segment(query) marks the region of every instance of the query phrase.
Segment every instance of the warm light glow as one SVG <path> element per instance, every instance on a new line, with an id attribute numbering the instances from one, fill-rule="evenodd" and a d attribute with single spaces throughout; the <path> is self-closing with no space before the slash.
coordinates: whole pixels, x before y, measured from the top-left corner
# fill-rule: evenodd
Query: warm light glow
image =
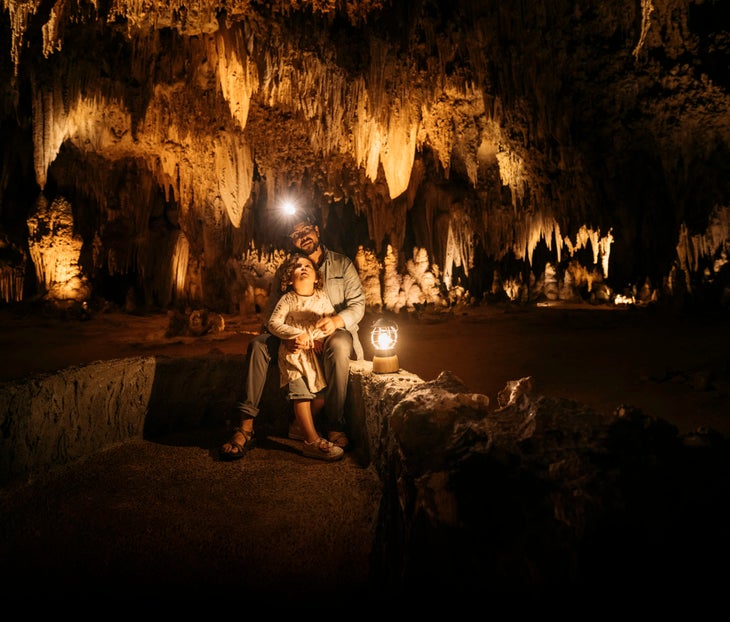
<path id="1" fill-rule="evenodd" d="M 635 304 L 635 298 L 632 296 L 626 296 L 618 294 L 614 300 L 614 304 L 619 305 L 623 304 L 626 305 L 630 305 Z"/>
<path id="2" fill-rule="evenodd" d="M 377 350 L 386 350 L 390 349 L 395 345 L 395 341 L 394 336 L 389 333 L 379 332 L 374 338 L 377 343 L 373 342 Z"/>
<path id="3" fill-rule="evenodd" d="M 371 342 L 375 350 L 375 354 L 373 358 L 373 373 L 393 373 L 399 371 L 399 360 L 393 349 L 397 342 L 397 336 L 398 328 L 396 324 L 387 320 L 380 319 L 373 323 L 371 335 Z"/>
<path id="4" fill-rule="evenodd" d="M 396 324 L 381 319 L 374 322 L 371 337 L 371 341 L 374 348 L 379 352 L 385 352 L 393 349 L 396 346 L 398 329 Z"/>
<path id="5" fill-rule="evenodd" d="M 297 209 L 296 208 L 296 204 L 292 200 L 288 199 L 282 203 L 281 209 L 286 216 L 292 216 L 296 213 Z"/>

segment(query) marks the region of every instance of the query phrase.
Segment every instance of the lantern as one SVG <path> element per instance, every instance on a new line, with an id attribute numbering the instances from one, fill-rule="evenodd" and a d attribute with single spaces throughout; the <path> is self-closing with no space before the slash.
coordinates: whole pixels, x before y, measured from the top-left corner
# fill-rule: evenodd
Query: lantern
<path id="1" fill-rule="evenodd" d="M 373 365 L 373 373 L 393 373 L 399 371 L 399 363 L 397 355 L 395 353 L 395 347 L 397 340 L 398 327 L 395 323 L 381 318 L 374 322 L 372 326 L 371 337 L 371 342 L 374 348 Z"/>

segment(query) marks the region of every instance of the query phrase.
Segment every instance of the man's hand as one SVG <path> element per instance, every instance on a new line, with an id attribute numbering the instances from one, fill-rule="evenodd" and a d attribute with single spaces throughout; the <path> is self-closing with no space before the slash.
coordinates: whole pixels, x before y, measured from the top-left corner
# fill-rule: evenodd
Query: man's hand
<path id="1" fill-rule="evenodd" d="M 331 317 L 324 317 L 317 321 L 316 326 L 325 336 L 329 336 L 338 328 L 344 327 L 344 322 L 340 316 L 335 315 Z"/>

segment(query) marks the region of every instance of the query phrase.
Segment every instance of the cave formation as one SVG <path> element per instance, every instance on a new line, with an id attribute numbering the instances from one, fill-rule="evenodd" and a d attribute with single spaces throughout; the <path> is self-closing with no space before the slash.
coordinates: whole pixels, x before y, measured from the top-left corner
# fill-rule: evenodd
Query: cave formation
<path id="1" fill-rule="evenodd" d="M 730 200 L 729 32 L 721 18 L 721 2 L 710 0 L 641 0 L 592 3 L 477 0 L 396 2 L 391 0 L 270 2 L 252 0 L 152 3 L 3 1 L 0 16 L 1 57 L 0 287 L 4 304 L 38 299 L 60 305 L 102 301 L 130 308 L 203 307 L 222 312 L 253 312 L 267 294 L 272 274 L 287 249 L 277 218 L 284 199 L 316 209 L 326 243 L 357 260 L 371 307 L 398 311 L 428 304 L 535 299 L 645 302 L 668 299 L 726 306 Z"/>

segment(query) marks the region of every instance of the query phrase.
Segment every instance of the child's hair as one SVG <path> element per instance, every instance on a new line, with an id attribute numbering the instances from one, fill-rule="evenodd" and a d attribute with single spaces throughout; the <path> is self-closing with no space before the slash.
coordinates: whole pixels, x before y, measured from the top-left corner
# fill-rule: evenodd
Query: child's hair
<path id="1" fill-rule="evenodd" d="M 291 286 L 292 276 L 299 259 L 303 258 L 310 262 L 315 272 L 315 281 L 314 286 L 315 290 L 323 289 L 323 280 L 321 272 L 317 268 L 313 261 L 309 256 L 295 252 L 290 258 L 282 274 L 280 286 L 281 291 L 284 292 L 288 291 Z"/>

